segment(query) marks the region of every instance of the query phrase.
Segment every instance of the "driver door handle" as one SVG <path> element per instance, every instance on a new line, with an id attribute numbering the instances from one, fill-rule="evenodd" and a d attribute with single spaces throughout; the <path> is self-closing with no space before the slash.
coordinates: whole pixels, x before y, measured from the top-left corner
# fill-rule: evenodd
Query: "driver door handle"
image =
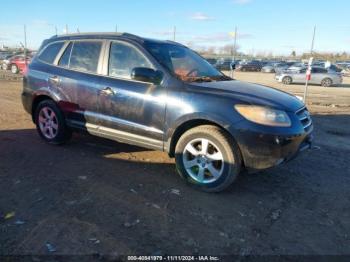
<path id="1" fill-rule="evenodd" d="M 106 87 L 100 91 L 101 94 L 106 95 L 114 95 L 117 93 L 110 87 Z"/>

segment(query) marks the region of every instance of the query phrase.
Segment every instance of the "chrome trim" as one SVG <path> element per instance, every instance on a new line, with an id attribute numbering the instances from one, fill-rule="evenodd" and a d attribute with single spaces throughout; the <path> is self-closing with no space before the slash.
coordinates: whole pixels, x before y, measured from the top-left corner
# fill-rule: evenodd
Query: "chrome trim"
<path id="1" fill-rule="evenodd" d="M 133 122 L 118 118 L 106 115 L 93 112 L 89 111 L 82 111 L 78 110 L 77 113 L 79 113 L 79 114 L 91 117 L 104 120 L 109 122 L 113 122 L 119 124 L 125 125 L 131 127 L 135 127 L 142 130 L 149 132 L 161 134 L 165 134 L 164 133 L 163 131 L 153 127 L 150 127 Z"/>
<path id="2" fill-rule="evenodd" d="M 91 123 L 85 123 L 80 121 L 68 119 L 66 124 L 86 130 L 90 133 L 96 135 L 123 142 L 127 142 L 131 144 L 144 146 L 147 147 L 151 147 L 155 149 L 163 150 L 163 141 L 149 138 L 144 136 L 138 135 L 128 132 L 118 130 L 103 126 L 96 125 Z"/>

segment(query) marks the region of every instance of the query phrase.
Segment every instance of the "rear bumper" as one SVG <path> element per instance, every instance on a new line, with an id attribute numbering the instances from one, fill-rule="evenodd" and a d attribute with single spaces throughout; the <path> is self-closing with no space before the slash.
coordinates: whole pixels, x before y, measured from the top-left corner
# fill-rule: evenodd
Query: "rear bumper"
<path id="1" fill-rule="evenodd" d="M 312 147 L 313 137 L 312 132 L 307 133 L 301 135 L 289 136 L 273 135 L 259 134 L 251 132 L 245 132 L 245 134 L 241 134 L 237 140 L 240 147 L 245 166 L 248 170 L 253 172 L 256 171 L 273 167 L 286 162 L 296 157 L 300 153 Z"/>
<path id="2" fill-rule="evenodd" d="M 27 92 L 23 91 L 21 95 L 22 104 L 24 108 L 27 113 L 32 114 L 32 106 L 33 98 L 32 94 L 31 94 Z"/>

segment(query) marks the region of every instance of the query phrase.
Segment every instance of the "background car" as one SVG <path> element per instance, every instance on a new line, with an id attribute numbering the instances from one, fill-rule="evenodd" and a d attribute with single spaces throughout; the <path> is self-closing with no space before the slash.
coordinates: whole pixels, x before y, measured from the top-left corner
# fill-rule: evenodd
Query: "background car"
<path id="1" fill-rule="evenodd" d="M 215 66 L 217 63 L 218 62 L 217 59 L 213 58 L 208 58 L 206 59 L 210 64 Z"/>
<path id="2" fill-rule="evenodd" d="M 286 69 L 289 71 L 299 71 L 307 67 L 307 65 L 301 62 L 297 62 L 295 63 L 294 63 L 289 67 Z"/>
<path id="3" fill-rule="evenodd" d="M 25 71 L 25 70 L 27 66 L 30 62 L 31 60 L 31 56 L 26 56 L 26 60 L 24 57 L 24 55 L 17 55 L 10 58 L 8 64 L 7 69 L 10 69 L 12 73 L 17 74 L 17 73 Z"/>
<path id="4" fill-rule="evenodd" d="M 232 60 L 225 60 L 221 63 L 216 64 L 216 66 L 215 66 L 218 70 L 223 71 L 223 70 L 227 71 L 231 70 Z"/>
<path id="5" fill-rule="evenodd" d="M 15 56 L 12 54 L 6 54 L 8 55 L 4 55 L 0 61 L 0 68 L 3 70 L 8 70 L 10 62 L 11 57 Z"/>
<path id="6" fill-rule="evenodd" d="M 236 69 L 243 72 L 246 72 L 251 71 L 249 72 L 257 71 L 261 71 L 262 67 L 262 65 L 260 61 L 252 60 L 254 61 L 251 61 L 238 65 Z"/>
<path id="7" fill-rule="evenodd" d="M 261 68 L 261 72 L 268 73 L 275 73 L 275 68 L 278 63 L 276 62 L 274 62 L 270 63 L 272 62 L 269 63 L 265 65 Z"/>
<path id="8" fill-rule="evenodd" d="M 333 71 L 330 71 L 324 68 L 320 67 L 312 67 L 311 74 L 311 78 L 309 81 L 310 84 L 316 84 L 321 85 L 325 87 L 335 86 L 341 84 L 342 82 L 342 78 L 341 74 L 338 73 Z M 305 68 L 298 71 L 286 71 L 279 73 L 277 73 L 275 77 L 278 82 L 282 82 L 284 84 L 301 83 L 305 83 L 306 81 L 306 68 Z"/>

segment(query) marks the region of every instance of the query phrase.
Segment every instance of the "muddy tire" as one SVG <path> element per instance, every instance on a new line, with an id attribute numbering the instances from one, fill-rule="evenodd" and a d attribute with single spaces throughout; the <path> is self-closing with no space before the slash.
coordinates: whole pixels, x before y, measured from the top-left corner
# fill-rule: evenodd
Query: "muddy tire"
<path id="1" fill-rule="evenodd" d="M 63 114 L 55 102 L 51 100 L 45 100 L 40 102 L 35 111 L 35 115 L 34 117 L 37 131 L 42 139 L 51 144 L 55 144 L 57 145 L 62 144 L 68 141 L 71 137 L 72 133 L 70 129 L 66 125 L 65 119 Z"/>
<path id="2" fill-rule="evenodd" d="M 218 127 L 210 125 L 203 125 L 191 129 L 184 133 L 180 138 L 175 149 L 175 155 L 177 170 L 180 176 L 189 184 L 197 189 L 207 192 L 219 192 L 224 190 L 232 184 L 238 176 L 241 170 L 242 160 L 241 154 L 238 146 L 234 139 L 224 131 Z"/>

